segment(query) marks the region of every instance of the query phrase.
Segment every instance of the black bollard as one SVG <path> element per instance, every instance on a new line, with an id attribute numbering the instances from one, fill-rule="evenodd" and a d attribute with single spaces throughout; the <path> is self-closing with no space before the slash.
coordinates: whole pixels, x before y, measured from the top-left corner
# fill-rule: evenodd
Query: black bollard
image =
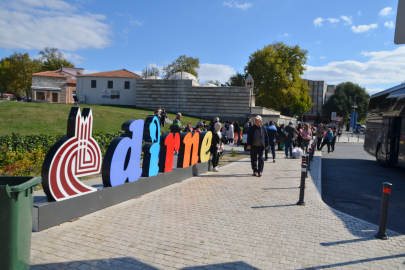
<path id="1" fill-rule="evenodd" d="M 305 187 L 305 176 L 307 168 L 307 165 L 305 164 L 301 164 L 302 167 L 301 172 L 301 180 L 300 189 L 299 202 L 298 200 L 297 205 L 305 205 L 304 199 Z"/>
<path id="2" fill-rule="evenodd" d="M 311 167 L 310 162 L 311 164 L 311 158 L 313 154 L 313 149 L 312 146 L 309 150 L 309 158 L 308 162 L 309 160 L 308 166 L 308 170 L 312 170 L 309 168 Z"/>
<path id="3" fill-rule="evenodd" d="M 308 178 L 308 170 L 309 172 L 310 168 L 309 162 L 310 164 L 309 158 L 309 154 L 306 154 L 306 163 L 307 165 L 306 178 Z"/>
<path id="4" fill-rule="evenodd" d="M 303 155 L 301 156 L 302 160 L 302 164 L 307 164 L 306 155 Z M 305 178 L 309 177 L 308 176 L 308 175 L 306 172 Z"/>
<path id="5" fill-rule="evenodd" d="M 380 217 L 379 230 L 375 237 L 384 240 L 388 240 L 388 235 L 386 234 L 387 224 L 388 210 L 389 200 L 391 189 L 392 184 L 388 182 L 384 182 L 383 185 L 383 193 L 381 211 Z"/>
<path id="6" fill-rule="evenodd" d="M 316 150 L 316 146 L 314 146 L 313 145 L 312 150 L 310 158 L 310 161 L 313 161 L 314 153 Z"/>

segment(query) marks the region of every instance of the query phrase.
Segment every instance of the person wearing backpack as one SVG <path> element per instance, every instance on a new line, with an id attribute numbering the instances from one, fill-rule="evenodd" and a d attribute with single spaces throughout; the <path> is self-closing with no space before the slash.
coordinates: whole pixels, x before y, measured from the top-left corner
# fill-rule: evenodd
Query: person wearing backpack
<path id="1" fill-rule="evenodd" d="M 333 133 L 331 129 L 329 128 L 327 132 L 325 133 L 324 138 L 322 144 L 320 148 L 320 152 L 325 144 L 326 144 L 328 149 L 328 153 L 330 153 L 330 147 L 333 140 Z"/>
<path id="2" fill-rule="evenodd" d="M 336 130 L 338 129 L 335 127 L 333 127 L 333 138 L 331 144 L 331 152 L 334 152 L 336 140 L 337 134 L 338 134 Z"/>

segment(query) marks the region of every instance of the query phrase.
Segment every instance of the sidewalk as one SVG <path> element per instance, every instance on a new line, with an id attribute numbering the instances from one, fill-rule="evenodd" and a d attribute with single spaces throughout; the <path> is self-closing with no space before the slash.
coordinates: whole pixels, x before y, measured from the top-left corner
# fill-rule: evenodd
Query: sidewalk
<path id="1" fill-rule="evenodd" d="M 221 168 L 219 173 L 210 172 L 184 181 L 81 218 L 76 221 L 64 224 L 39 233 L 33 233 L 32 242 L 31 269 L 321 269 L 325 268 L 340 269 L 405 269 L 405 236 L 389 231 L 390 240 L 385 241 L 374 239 L 378 227 L 334 210 L 323 203 L 319 194 L 321 170 L 321 156 L 316 156 L 312 164 L 311 176 L 306 183 L 305 206 L 295 206 L 299 196 L 300 172 L 300 160 L 284 159 L 284 154 L 278 150 L 276 163 L 266 162 L 263 177 L 251 177 L 250 159 L 244 159 Z"/>

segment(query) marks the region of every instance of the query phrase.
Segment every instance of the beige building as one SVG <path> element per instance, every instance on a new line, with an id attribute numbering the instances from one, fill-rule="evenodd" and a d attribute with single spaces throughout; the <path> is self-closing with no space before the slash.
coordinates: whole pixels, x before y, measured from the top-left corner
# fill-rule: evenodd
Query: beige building
<path id="1" fill-rule="evenodd" d="M 83 74 L 84 69 L 78 68 L 63 67 L 59 70 L 41 72 L 32 74 L 32 87 L 31 85 L 32 100 L 33 102 L 52 103 L 74 103 L 73 97 L 76 95 L 76 74 Z"/>

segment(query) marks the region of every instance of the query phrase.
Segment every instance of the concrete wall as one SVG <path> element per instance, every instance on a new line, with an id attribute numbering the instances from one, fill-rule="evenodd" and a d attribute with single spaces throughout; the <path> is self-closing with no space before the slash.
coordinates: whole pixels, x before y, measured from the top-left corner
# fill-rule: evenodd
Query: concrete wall
<path id="1" fill-rule="evenodd" d="M 116 78 L 100 77 L 78 76 L 76 79 L 76 89 L 78 97 L 85 96 L 85 102 L 80 102 L 87 104 L 103 104 L 126 105 L 135 105 L 136 99 L 136 84 L 137 79 L 133 78 Z M 120 99 L 110 99 L 102 98 L 102 90 L 120 90 Z M 124 85 L 125 81 L 130 81 L 130 89 L 124 89 Z M 91 80 L 96 80 L 97 88 L 91 88 Z M 113 81 L 113 89 L 108 89 L 108 81 Z"/>
<path id="2" fill-rule="evenodd" d="M 61 88 L 61 91 L 54 91 L 32 90 L 32 100 L 33 102 L 37 102 L 52 103 L 52 93 L 58 93 L 58 102 L 56 103 L 70 103 L 70 101 L 66 102 L 67 88 L 67 79 L 65 78 L 52 77 L 32 76 L 32 86 L 35 87 L 50 87 Z M 38 92 L 45 92 L 46 96 L 46 100 L 44 101 L 40 100 L 36 100 L 36 93 Z"/>
<path id="3" fill-rule="evenodd" d="M 138 80 L 136 94 L 136 106 L 142 108 L 150 109 L 154 110 L 158 107 L 162 107 L 171 112 L 181 112 L 184 114 L 211 119 L 209 118 L 220 117 L 221 121 L 232 120 L 244 121 L 249 114 L 249 107 L 250 89 L 246 87 L 198 87 L 192 86 L 192 80 Z"/>

